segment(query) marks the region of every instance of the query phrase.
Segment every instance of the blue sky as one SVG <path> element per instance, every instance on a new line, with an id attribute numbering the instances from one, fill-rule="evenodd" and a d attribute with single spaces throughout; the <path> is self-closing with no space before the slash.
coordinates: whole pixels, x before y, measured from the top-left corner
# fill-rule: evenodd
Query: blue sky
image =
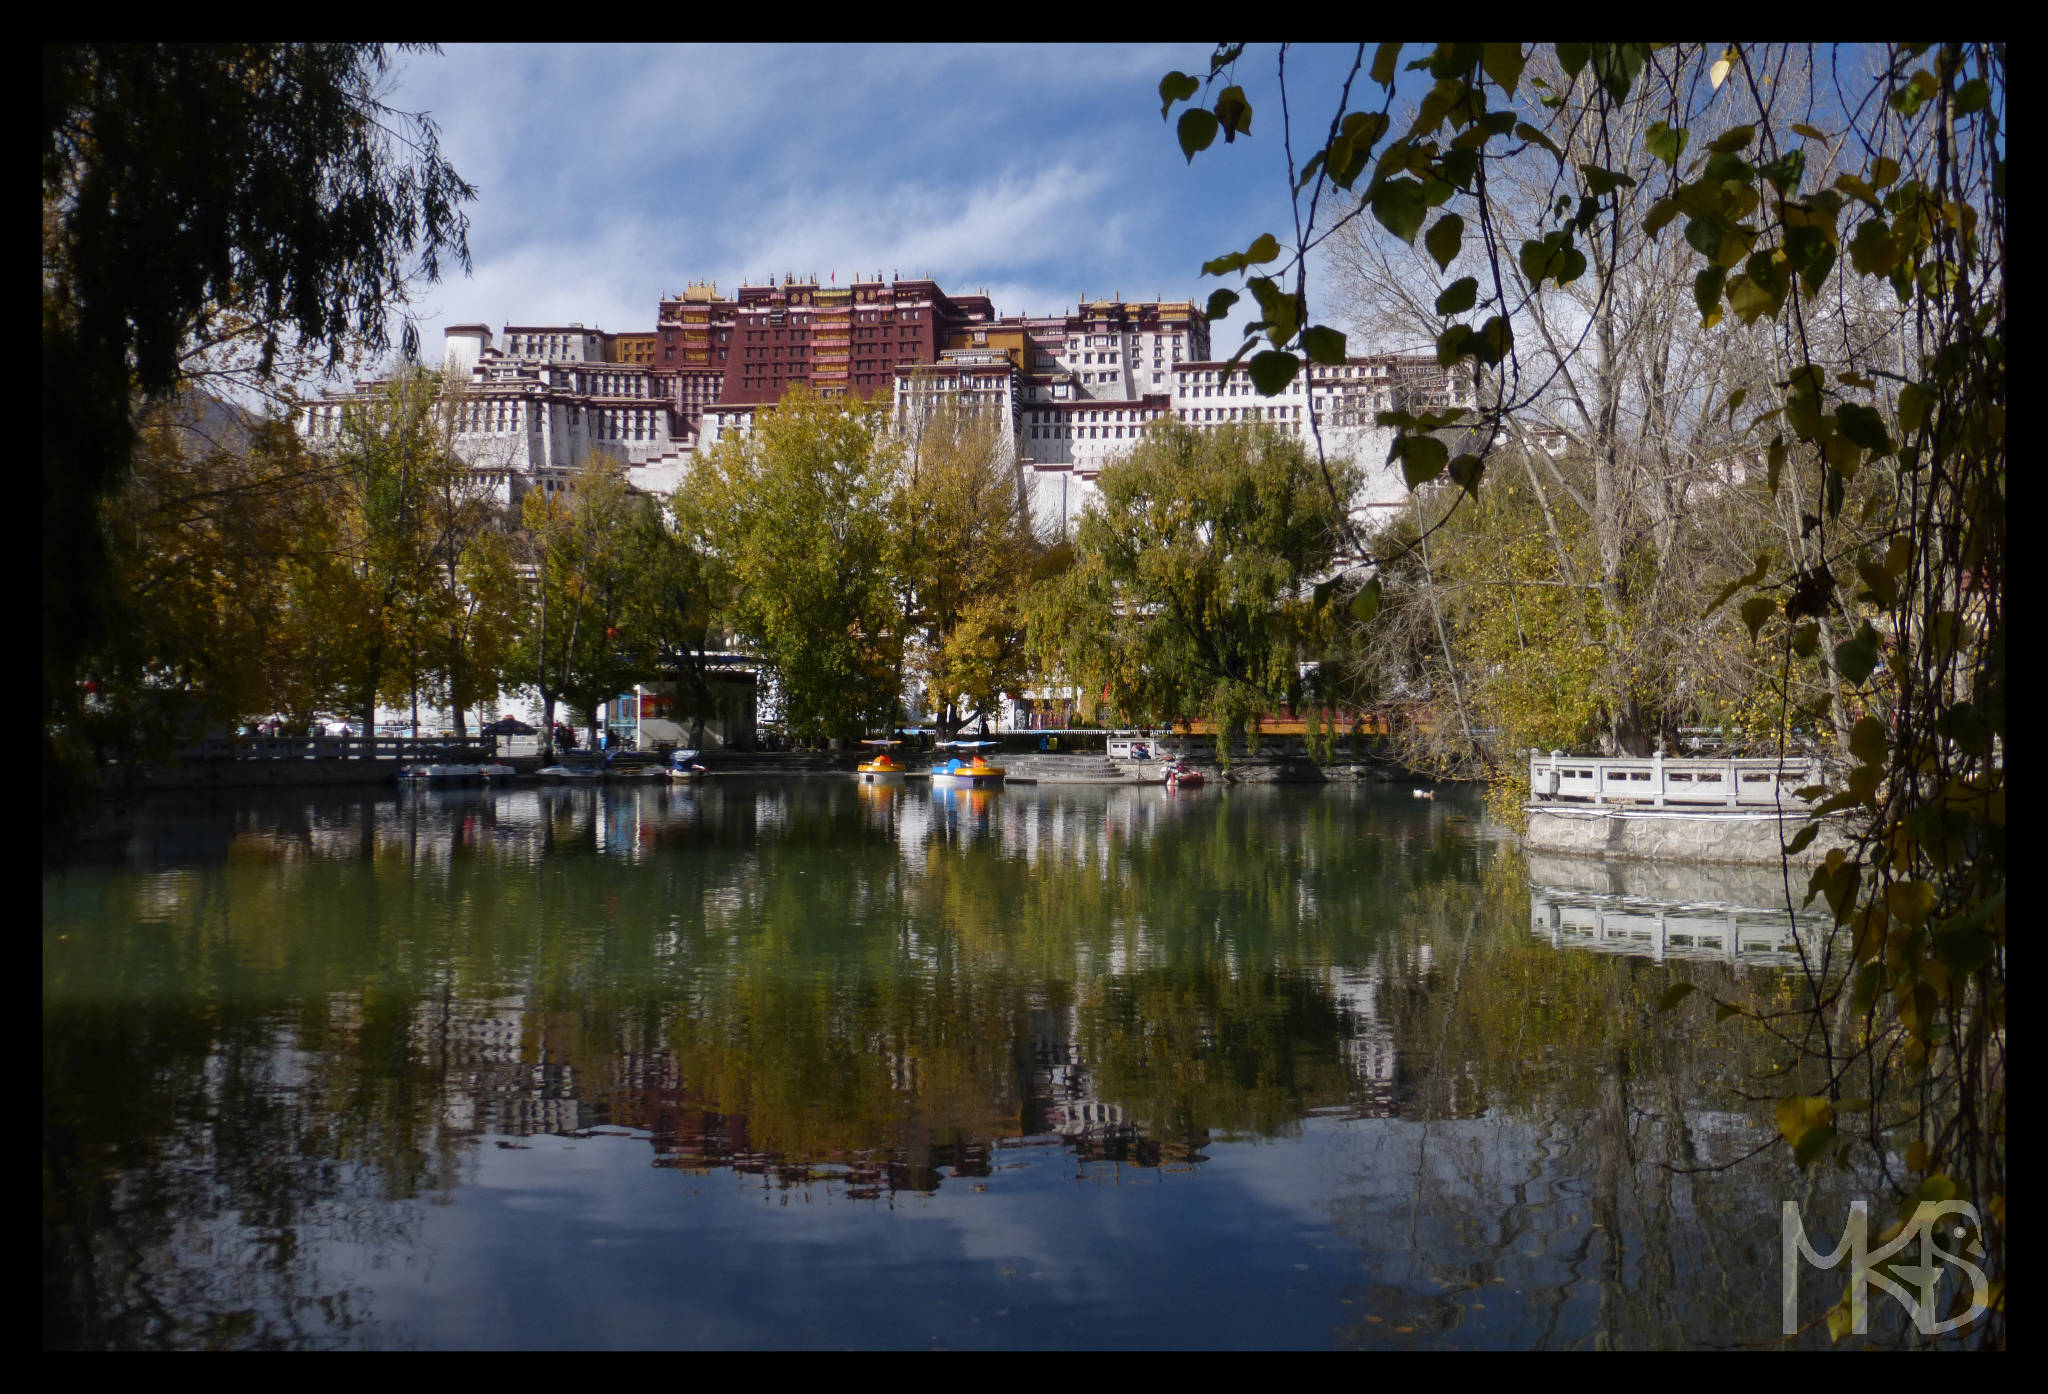
<path id="1" fill-rule="evenodd" d="M 452 276 L 418 297 L 423 350 L 434 357 L 447 323 L 590 323 L 611 331 L 653 328 L 658 298 L 692 279 L 715 279 L 723 292 L 782 273 L 931 275 L 950 291 L 986 289 L 1002 313 L 1057 313 L 1083 296 L 1201 298 L 1222 282 L 1199 276 L 1200 263 L 1270 231 L 1288 241 L 1289 214 L 1273 48 L 1254 49 L 1235 74 L 1255 106 L 1252 135 L 1226 147 L 1220 140 L 1189 167 L 1159 110 L 1158 79 L 1170 69 L 1206 73 L 1210 44 L 1131 46 L 458 47 L 399 59 L 390 105 L 429 112 L 441 127 L 445 155 L 480 192 L 471 206 L 474 277 Z M 1287 56 L 1296 126 L 1324 130 L 1354 47 L 1300 45 Z M 1354 96 L 1378 93 L 1362 77 Z"/>

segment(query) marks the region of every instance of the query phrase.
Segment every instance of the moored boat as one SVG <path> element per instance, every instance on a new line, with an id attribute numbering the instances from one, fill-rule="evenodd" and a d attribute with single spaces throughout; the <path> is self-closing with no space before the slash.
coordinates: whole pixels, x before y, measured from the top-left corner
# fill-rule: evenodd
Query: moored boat
<path id="1" fill-rule="evenodd" d="M 483 777 L 483 766 L 468 764 L 432 763 L 412 766 L 401 772 L 400 778 L 426 784 L 448 784 L 480 781 Z"/>
<path id="2" fill-rule="evenodd" d="M 989 765 L 981 752 L 998 744 L 993 741 L 960 741 L 941 743 L 939 749 L 956 749 L 968 752 L 968 758 L 954 757 L 932 768 L 930 775 L 933 789 L 956 789 L 993 788 L 1001 785 L 1006 771 L 1001 767 Z"/>
<path id="3" fill-rule="evenodd" d="M 1167 788 L 1171 790 L 1201 788 L 1204 782 L 1203 772 L 1176 760 L 1166 765 L 1163 771 Z"/>
<path id="4" fill-rule="evenodd" d="M 671 752 L 667 775 L 671 781 L 690 782 L 701 778 L 708 772 L 704 766 L 697 762 L 699 751 L 695 749 L 680 749 Z"/>
<path id="5" fill-rule="evenodd" d="M 890 752 L 900 745 L 900 741 L 889 739 L 867 739 L 861 743 L 866 746 L 880 748 L 872 759 L 857 766 L 857 776 L 860 782 L 867 784 L 899 784 L 903 782 L 906 772 L 905 766 L 893 758 Z"/>

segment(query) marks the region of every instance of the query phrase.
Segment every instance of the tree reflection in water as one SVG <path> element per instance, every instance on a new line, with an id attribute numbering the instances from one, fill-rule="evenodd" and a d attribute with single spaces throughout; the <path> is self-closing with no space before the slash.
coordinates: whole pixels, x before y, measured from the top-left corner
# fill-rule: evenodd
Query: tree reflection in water
<path id="1" fill-rule="evenodd" d="M 1766 1003 L 1789 989 L 1784 975 L 1744 963 L 1580 951 L 1531 930 L 1559 895 L 1617 895 L 1527 862 L 1459 812 L 1364 790 L 1213 790 L 1203 800 L 1163 800 L 1155 790 L 934 792 L 829 782 L 720 780 L 697 786 L 166 802 L 144 821 L 127 860 L 44 883 L 45 1345 L 288 1346 L 376 1343 L 373 1270 L 411 1249 L 422 1202 L 448 1201 L 481 1143 L 631 1129 L 662 1169 L 738 1172 L 859 1201 L 987 1182 L 999 1157 L 1045 1152 L 1174 1172 L 1200 1167 L 1228 1143 L 1296 1137 L 1314 1120 L 1348 1120 L 1341 1167 L 1319 1201 L 1371 1275 L 1331 1334 L 1341 1343 L 1646 1344 L 1758 1340 L 1775 1330 L 1777 1206 L 1789 1188 L 1776 1162 L 1709 1172 L 1768 1139 L 1768 1124 L 1730 1091 L 1770 1065 L 1749 1036 L 1698 1032 L 1652 1010 L 1669 982 L 1688 979 L 1726 999 Z M 309 1238 L 349 1263 L 303 1261 Z"/>

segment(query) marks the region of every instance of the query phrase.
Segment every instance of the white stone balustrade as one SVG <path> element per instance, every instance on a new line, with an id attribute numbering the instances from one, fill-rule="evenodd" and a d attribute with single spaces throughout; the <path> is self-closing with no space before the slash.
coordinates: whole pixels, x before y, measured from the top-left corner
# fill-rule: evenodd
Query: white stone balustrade
<path id="1" fill-rule="evenodd" d="M 1686 807 L 1804 810 L 1808 805 L 1794 791 L 1821 782 L 1820 764 L 1813 760 L 1664 758 L 1661 754 L 1646 758 L 1596 758 L 1530 751 L 1531 802 L 1597 806 Z"/>

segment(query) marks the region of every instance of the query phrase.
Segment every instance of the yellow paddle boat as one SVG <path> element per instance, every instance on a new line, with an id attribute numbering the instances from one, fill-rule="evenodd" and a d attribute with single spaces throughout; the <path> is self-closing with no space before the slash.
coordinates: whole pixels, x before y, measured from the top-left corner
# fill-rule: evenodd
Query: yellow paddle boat
<path id="1" fill-rule="evenodd" d="M 862 745 L 880 748 L 874 758 L 859 765 L 857 771 L 859 781 L 864 784 L 903 784 L 906 772 L 905 766 L 894 759 L 889 752 L 900 745 L 901 741 L 881 739 L 863 740 Z"/>

